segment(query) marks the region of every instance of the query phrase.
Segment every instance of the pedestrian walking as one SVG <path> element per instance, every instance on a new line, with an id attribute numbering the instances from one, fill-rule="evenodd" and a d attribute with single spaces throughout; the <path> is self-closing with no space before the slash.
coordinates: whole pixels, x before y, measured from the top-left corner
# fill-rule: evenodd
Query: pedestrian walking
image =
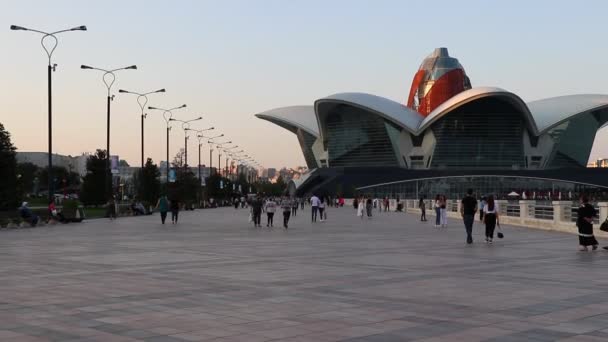
<path id="1" fill-rule="evenodd" d="M 283 225 L 284 229 L 288 229 L 288 226 L 290 218 L 294 205 L 295 205 L 297 211 L 298 202 L 297 199 L 291 199 L 287 197 L 283 197 L 280 204 L 283 214 Z"/>
<path id="2" fill-rule="evenodd" d="M 116 208 L 116 204 L 115 199 L 113 195 L 111 195 L 109 201 L 108 199 L 106 211 L 107 211 L 107 216 L 112 220 L 117 218 Z"/>
<path id="3" fill-rule="evenodd" d="M 169 208 L 169 201 L 166 196 L 167 195 L 162 195 L 158 200 L 155 209 L 158 209 L 160 213 L 161 221 L 162 224 L 165 224 L 165 222 Z"/>
<path id="4" fill-rule="evenodd" d="M 479 214 L 480 222 L 484 222 L 484 213 L 487 203 L 486 198 L 484 197 L 482 197 L 480 202 L 479 209 Z"/>
<path id="5" fill-rule="evenodd" d="M 580 199 L 580 206 L 578 209 L 578 216 L 577 223 L 579 239 L 579 251 L 588 251 L 588 246 L 592 246 L 592 250 L 596 250 L 598 247 L 598 242 L 594 236 L 593 229 L 593 220 L 597 212 L 595 208 L 589 203 L 589 199 L 587 195 L 583 195 Z"/>
<path id="6" fill-rule="evenodd" d="M 419 201 L 419 205 L 418 206 L 421 211 L 421 219 L 419 219 L 423 222 L 427 221 L 426 216 L 426 205 L 424 199 L 424 197 L 421 197 Z"/>
<path id="7" fill-rule="evenodd" d="M 297 215 L 297 211 L 299 206 L 299 204 L 296 198 L 289 198 L 289 199 L 291 203 L 291 215 L 295 217 Z"/>
<path id="8" fill-rule="evenodd" d="M 316 222 L 317 218 L 317 214 L 319 210 L 320 200 L 316 195 L 314 195 L 310 198 L 311 208 L 311 216 L 312 222 Z"/>
<path id="9" fill-rule="evenodd" d="M 445 195 L 442 195 L 440 204 L 441 202 L 440 211 L 441 217 L 440 224 L 441 222 L 441 227 L 446 228 L 447 226 L 447 199 Z"/>
<path id="10" fill-rule="evenodd" d="M 434 211 L 435 209 L 436 219 L 435 226 L 436 228 L 440 227 L 441 219 L 441 195 L 437 194 L 433 203 Z"/>
<path id="11" fill-rule="evenodd" d="M 304 210 L 305 204 L 305 200 L 303 197 L 299 199 L 300 201 L 300 206 L 301 210 Z"/>
<path id="12" fill-rule="evenodd" d="M 499 222 L 499 214 L 498 207 L 495 202 L 493 195 L 491 195 L 487 198 L 487 202 L 484 205 L 484 211 L 483 218 L 485 225 L 486 243 L 493 244 L 494 231 L 496 226 Z"/>
<path id="13" fill-rule="evenodd" d="M 323 197 L 320 200 L 320 202 L 318 208 L 320 220 L 320 222 L 324 222 L 326 213 L 325 211 L 326 209 L 326 202 Z"/>
<path id="14" fill-rule="evenodd" d="M 359 198 L 361 199 L 357 199 L 357 205 L 356 209 L 357 215 L 358 216 L 363 220 L 364 215 L 365 211 L 365 203 L 363 197 Z"/>
<path id="15" fill-rule="evenodd" d="M 371 198 L 369 197 L 368 197 L 365 202 L 365 206 L 366 212 L 368 219 L 371 219 L 372 217 L 373 203 Z"/>
<path id="16" fill-rule="evenodd" d="M 466 240 L 467 244 L 473 243 L 472 232 L 475 214 L 478 209 L 478 205 L 477 200 L 473 196 L 473 190 L 468 188 L 467 195 L 462 199 L 461 206 L 461 214 L 464 223 L 467 236 Z"/>
<path id="17" fill-rule="evenodd" d="M 267 215 L 267 227 L 273 227 L 273 220 L 276 209 L 277 204 L 276 203 L 272 197 L 271 197 L 266 201 L 264 209 Z"/>
<path id="18" fill-rule="evenodd" d="M 254 227 L 261 227 L 261 219 L 262 209 L 264 204 L 260 194 L 258 194 L 251 202 L 251 211 L 253 219 Z"/>
<path id="19" fill-rule="evenodd" d="M 178 220 L 178 217 L 180 206 L 179 200 L 177 198 L 173 198 L 170 202 L 170 206 L 172 217 L 172 222 L 173 224 L 177 224 Z"/>

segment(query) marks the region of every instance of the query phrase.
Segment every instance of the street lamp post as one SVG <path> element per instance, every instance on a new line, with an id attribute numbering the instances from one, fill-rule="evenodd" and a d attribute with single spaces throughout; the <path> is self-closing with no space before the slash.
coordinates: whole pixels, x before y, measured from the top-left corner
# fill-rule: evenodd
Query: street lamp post
<path id="1" fill-rule="evenodd" d="M 216 147 L 218 150 L 218 172 L 220 175 L 220 177 L 222 173 L 221 164 L 221 159 L 222 153 L 221 155 L 222 149 L 221 151 L 222 145 L 224 145 L 232 143 L 232 141 L 227 141 L 229 142 L 217 143 L 216 142 Z"/>
<path id="2" fill-rule="evenodd" d="M 215 143 L 211 140 L 222 137 L 225 135 L 223 134 L 220 135 L 216 136 L 209 139 L 208 142 L 210 146 L 210 155 L 209 159 L 210 175 L 212 174 L 212 165 L 213 157 L 212 159 L 213 151 L 213 146 L 210 144 Z"/>
<path id="3" fill-rule="evenodd" d="M 198 173 L 199 183 L 201 179 L 201 157 L 202 139 L 204 138 L 208 138 L 210 137 L 205 137 L 202 133 L 202 132 L 207 131 L 214 130 L 214 127 L 198 130 L 193 130 L 196 131 L 197 132 L 198 146 Z M 188 130 L 192 130 L 193 129 L 186 129 Z"/>
<path id="4" fill-rule="evenodd" d="M 184 168 L 186 171 L 187 167 L 187 144 L 189 136 L 187 135 L 187 131 L 190 130 L 190 123 L 195 121 L 202 120 L 202 116 L 197 118 L 189 120 L 183 120 L 175 119 L 171 118 L 170 121 L 174 121 L 181 122 L 182 124 L 182 128 L 184 131 Z"/>
<path id="5" fill-rule="evenodd" d="M 224 174 L 225 172 L 225 177 L 228 177 L 228 165 L 230 154 L 232 151 L 234 149 L 239 147 L 240 146 L 236 145 L 235 146 L 223 148 L 223 152 L 226 153 L 225 169 Z"/>
<path id="6" fill-rule="evenodd" d="M 137 102 L 140 107 L 141 111 L 141 168 L 144 169 L 144 120 L 147 115 L 144 111 L 148 101 L 147 95 L 158 93 L 164 93 L 166 89 L 161 89 L 145 93 L 140 93 L 119 89 L 119 93 L 124 93 L 137 95 Z"/>
<path id="7" fill-rule="evenodd" d="M 57 34 L 72 31 L 85 31 L 87 30 L 86 26 L 80 26 L 69 29 L 52 32 L 49 33 L 33 29 L 29 29 L 21 26 L 11 25 L 10 30 L 20 30 L 38 33 L 43 35 L 40 42 L 47 55 L 48 59 L 47 75 L 48 81 L 48 197 L 49 203 L 54 197 L 54 193 L 52 169 L 52 74 L 56 69 L 57 64 L 52 64 L 52 55 L 58 44 Z M 50 42 L 50 44 L 45 44 L 45 42 Z"/>
<path id="8" fill-rule="evenodd" d="M 81 69 L 95 70 L 103 72 L 102 80 L 105 85 L 107 89 L 107 129 L 106 154 L 107 152 L 106 161 L 106 186 L 107 196 L 108 200 L 112 194 L 111 172 L 110 165 L 110 126 L 111 106 L 111 102 L 114 96 L 111 93 L 111 88 L 115 82 L 116 78 L 115 72 L 123 70 L 136 70 L 138 66 L 134 65 L 110 70 L 102 69 L 85 65 L 81 65 Z"/>
<path id="9" fill-rule="evenodd" d="M 169 109 L 165 109 L 156 107 L 149 106 L 148 109 L 151 110 L 157 110 L 163 112 L 163 118 L 166 123 L 166 178 L 167 184 L 169 180 L 170 163 L 169 165 L 169 142 L 170 122 L 173 115 L 172 111 L 175 110 L 185 108 L 187 104 L 183 104 L 183 105 Z"/>

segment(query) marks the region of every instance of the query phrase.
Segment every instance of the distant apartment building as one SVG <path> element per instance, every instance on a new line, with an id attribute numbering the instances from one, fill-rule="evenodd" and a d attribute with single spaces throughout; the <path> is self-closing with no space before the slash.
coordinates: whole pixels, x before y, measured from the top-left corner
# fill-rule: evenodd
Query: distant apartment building
<path id="1" fill-rule="evenodd" d="M 86 165 L 89 154 L 84 153 L 79 156 L 68 156 L 57 154 L 52 154 L 52 161 L 54 166 L 63 167 L 69 171 L 76 172 L 83 178 L 86 174 Z M 16 157 L 18 163 L 31 163 L 41 168 L 48 168 L 48 153 L 44 152 L 17 152 Z"/>

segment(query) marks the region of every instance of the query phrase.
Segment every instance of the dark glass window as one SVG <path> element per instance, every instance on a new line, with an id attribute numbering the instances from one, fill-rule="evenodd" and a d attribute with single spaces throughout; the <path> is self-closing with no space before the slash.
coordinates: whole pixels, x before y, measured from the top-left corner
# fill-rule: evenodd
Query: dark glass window
<path id="1" fill-rule="evenodd" d="M 515 169 L 525 167 L 525 161 L 522 137 L 525 127 L 523 115 L 508 102 L 494 98 L 486 98 L 471 102 L 458 108 L 436 122 L 432 128 L 437 141 L 432 161 L 431 167 L 435 168 L 500 169 Z"/>
<path id="2" fill-rule="evenodd" d="M 399 166 L 388 131 L 389 126 L 385 125 L 385 120 L 379 116 L 357 108 L 345 105 L 338 105 L 327 116 L 325 120 L 327 149 L 329 157 L 329 166 L 334 167 L 365 166 Z"/>

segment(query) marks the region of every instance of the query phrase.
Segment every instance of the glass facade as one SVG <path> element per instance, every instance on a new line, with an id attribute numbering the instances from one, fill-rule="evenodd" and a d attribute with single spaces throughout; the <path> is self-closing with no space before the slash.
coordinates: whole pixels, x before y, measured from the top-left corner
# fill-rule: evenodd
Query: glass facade
<path id="1" fill-rule="evenodd" d="M 478 196 L 494 195 L 498 199 L 506 199 L 508 194 L 513 191 L 520 193 L 524 191 L 531 193 L 538 193 L 539 198 L 542 194 L 552 191 L 557 192 L 562 192 L 564 199 L 570 194 L 588 193 L 603 198 L 608 196 L 608 188 L 594 186 L 571 182 L 514 176 L 453 176 L 448 177 L 420 179 L 382 185 L 364 187 L 357 189 L 358 193 L 379 198 L 384 197 L 408 199 L 420 198 L 422 195 L 426 198 L 433 198 L 438 194 L 442 194 L 452 199 L 462 198 L 468 189 L 472 188 Z"/>
<path id="2" fill-rule="evenodd" d="M 324 144 L 329 156 L 329 167 L 365 166 L 376 166 L 380 167 L 393 166 L 399 166 L 396 154 L 397 149 L 393 145 L 385 120 L 377 115 L 355 107 L 344 105 L 338 105 L 325 117 L 326 134 Z"/>
<path id="3" fill-rule="evenodd" d="M 608 121 L 608 110 L 602 110 L 587 114 L 579 115 L 553 128 L 547 133 L 553 140 L 555 144 L 546 168 L 581 167 L 586 167 L 588 159 L 595 137 L 597 130 Z"/>
<path id="4" fill-rule="evenodd" d="M 510 103 L 496 98 L 483 98 L 459 107 L 435 123 L 431 128 L 437 141 L 430 168 L 451 169 L 472 169 L 476 168 L 491 169 L 525 169 L 525 160 L 523 144 L 523 135 L 526 129 L 523 115 Z"/>
<path id="5" fill-rule="evenodd" d="M 317 138 L 309 133 L 306 132 L 299 128 L 296 133 L 308 168 L 311 169 L 318 168 L 317 162 L 314 156 L 313 152 L 312 147 Z"/>

